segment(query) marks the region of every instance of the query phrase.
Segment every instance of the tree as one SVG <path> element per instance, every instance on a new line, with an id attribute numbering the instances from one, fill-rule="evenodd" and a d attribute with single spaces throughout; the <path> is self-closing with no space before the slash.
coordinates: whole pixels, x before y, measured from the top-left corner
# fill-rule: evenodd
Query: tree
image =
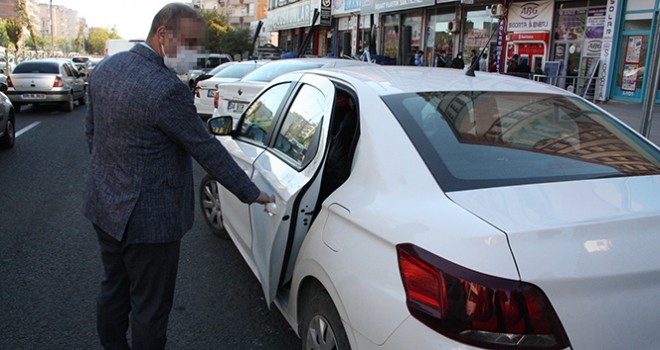
<path id="1" fill-rule="evenodd" d="M 105 48 L 105 44 L 108 39 L 118 39 L 122 38 L 117 34 L 116 28 L 109 29 L 105 28 L 95 27 L 91 27 L 86 42 L 87 52 L 100 55 L 104 54 Z"/>
<path id="2" fill-rule="evenodd" d="M 15 57 L 18 57 L 19 47 L 19 43 L 22 37 L 23 31 L 23 27 L 18 18 L 10 18 L 6 20 L 5 26 L 7 34 L 11 43 L 13 43 L 16 51 Z"/>
<path id="3" fill-rule="evenodd" d="M 77 37 L 76 37 L 74 42 L 75 44 L 75 51 L 77 52 L 81 52 L 81 48 L 83 48 L 85 38 L 84 37 L 85 26 L 83 22 L 80 22 L 79 25 Z"/>
<path id="4" fill-rule="evenodd" d="M 27 28 L 29 34 L 34 48 L 34 50 L 38 50 L 39 45 L 38 41 L 38 37 L 35 31 L 30 18 L 28 14 L 25 0 L 18 0 L 16 4 L 16 9 L 18 16 L 19 23 Z"/>
<path id="5" fill-rule="evenodd" d="M 209 52 L 214 53 L 220 53 L 239 54 L 242 56 L 245 52 L 249 52 L 252 48 L 251 35 L 249 29 L 235 29 L 229 24 L 225 16 L 220 15 L 213 11 L 202 10 L 201 14 L 205 24 L 205 36 L 203 44 L 204 48 Z"/>

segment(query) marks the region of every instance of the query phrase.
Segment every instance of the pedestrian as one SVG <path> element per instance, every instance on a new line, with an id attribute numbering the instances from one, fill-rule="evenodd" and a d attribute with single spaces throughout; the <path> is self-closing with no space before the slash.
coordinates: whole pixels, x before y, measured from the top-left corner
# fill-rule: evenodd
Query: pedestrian
<path id="1" fill-rule="evenodd" d="M 479 67 L 476 62 L 478 62 L 479 57 L 476 51 L 476 49 L 471 49 L 470 52 L 470 67 L 476 67 L 478 71 Z"/>
<path id="2" fill-rule="evenodd" d="M 461 53 L 459 53 L 452 61 L 451 66 L 452 68 L 463 69 L 465 64 L 464 63 L 463 57 Z"/>
<path id="3" fill-rule="evenodd" d="M 266 204 L 274 200 L 258 189 L 225 149 L 208 131 L 197 115 L 189 89 L 175 74 L 184 72 L 195 63 L 203 31 L 203 22 L 198 12 L 184 3 L 171 3 L 163 7 L 154 17 L 146 42 L 137 44 L 132 49 L 108 57 L 96 67 L 88 86 L 89 102 L 85 125 L 85 131 L 91 155 L 83 196 L 82 212 L 92 223 L 99 241 L 104 274 L 97 306 L 97 330 L 103 349 L 165 349 L 168 320 L 173 301 L 179 260 L 180 240 L 193 225 L 194 200 L 192 156 L 216 179 L 243 202 Z M 131 347 L 126 340 L 129 324 L 131 329 Z"/>
<path id="4" fill-rule="evenodd" d="M 488 57 L 486 53 L 483 53 L 481 58 L 479 61 L 479 70 L 484 72 L 488 72 L 489 70 Z"/>
<path id="5" fill-rule="evenodd" d="M 418 50 L 415 56 L 414 62 L 415 66 L 422 66 L 423 64 L 423 50 Z"/>
<path id="6" fill-rule="evenodd" d="M 519 58 L 518 54 L 514 54 L 510 60 L 508 61 L 507 68 L 507 72 L 509 73 L 513 73 L 517 72 L 518 66 L 518 58 Z"/>

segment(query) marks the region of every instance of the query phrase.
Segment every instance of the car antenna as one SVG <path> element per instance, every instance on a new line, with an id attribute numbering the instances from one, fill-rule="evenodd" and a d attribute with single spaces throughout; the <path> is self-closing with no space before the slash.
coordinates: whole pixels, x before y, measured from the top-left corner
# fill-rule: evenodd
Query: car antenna
<path id="1" fill-rule="evenodd" d="M 476 60 L 473 61 L 469 67 L 466 72 L 465 75 L 473 77 L 475 76 L 474 70 L 475 72 L 476 67 L 479 63 L 479 61 L 484 53 L 492 38 L 495 33 L 499 31 L 499 28 L 502 23 L 503 19 L 503 17 L 499 17 L 498 25 L 497 26 L 498 30 L 496 31 L 494 30 L 491 34 L 485 45 L 483 47 Z"/>

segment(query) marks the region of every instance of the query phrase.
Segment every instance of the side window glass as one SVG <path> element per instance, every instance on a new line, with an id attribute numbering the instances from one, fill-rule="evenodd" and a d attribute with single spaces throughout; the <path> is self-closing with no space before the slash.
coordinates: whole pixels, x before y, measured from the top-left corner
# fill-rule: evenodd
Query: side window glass
<path id="1" fill-rule="evenodd" d="M 325 109 L 325 97 L 320 90 L 308 85 L 304 85 L 298 93 L 285 117 L 284 122 L 275 142 L 275 148 L 283 153 L 299 166 L 303 167 L 309 163 L 316 153 L 318 147 L 322 121 Z"/>
<path id="2" fill-rule="evenodd" d="M 64 68 L 64 72 L 67 76 L 71 76 L 73 75 L 71 71 L 67 65 L 65 63 L 62 67 Z"/>
<path id="3" fill-rule="evenodd" d="M 263 144 L 266 137 L 270 130 L 277 111 L 279 107 L 284 100 L 286 93 L 289 89 L 290 83 L 285 83 L 273 87 L 261 95 L 248 109 L 244 115 L 239 134 L 239 137 L 250 139 Z"/>

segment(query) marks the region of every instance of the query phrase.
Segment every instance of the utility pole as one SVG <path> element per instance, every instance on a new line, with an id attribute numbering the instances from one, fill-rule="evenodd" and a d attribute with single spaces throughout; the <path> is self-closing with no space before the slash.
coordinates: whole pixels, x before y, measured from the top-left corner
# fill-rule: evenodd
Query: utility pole
<path id="1" fill-rule="evenodd" d="M 642 123 L 640 129 L 640 133 L 649 139 L 653 118 L 653 109 L 655 102 L 658 83 L 660 80 L 660 64 L 658 61 L 660 57 L 660 16 L 656 13 L 655 18 L 656 26 L 654 32 L 654 42 L 652 49 L 650 64 L 646 69 L 647 79 L 643 100 L 642 111 Z"/>
<path id="2" fill-rule="evenodd" d="M 54 29 L 53 20 L 53 11 L 52 0 L 50 0 L 50 18 L 51 44 L 51 56 L 52 56 L 55 50 L 54 49 L 54 36 L 53 27 Z"/>

